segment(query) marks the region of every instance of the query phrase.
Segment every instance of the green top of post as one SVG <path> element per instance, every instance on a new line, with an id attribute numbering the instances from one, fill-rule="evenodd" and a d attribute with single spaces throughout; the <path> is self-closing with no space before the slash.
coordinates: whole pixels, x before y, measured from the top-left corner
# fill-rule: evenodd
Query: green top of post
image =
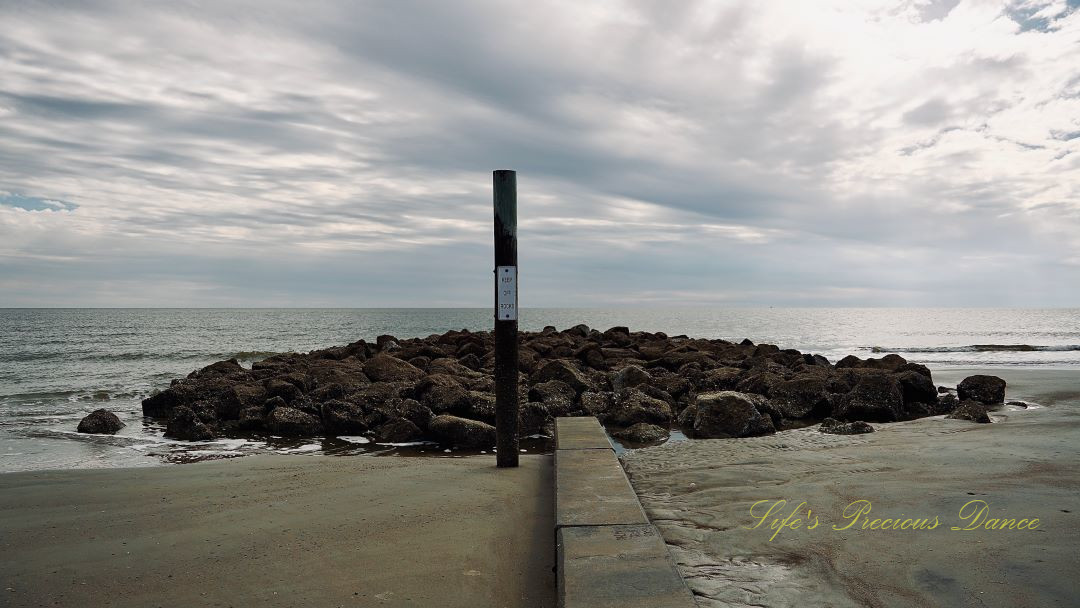
<path id="1" fill-rule="evenodd" d="M 517 214 L 516 195 L 516 170 L 495 170 L 493 174 L 494 206 L 495 226 L 497 233 L 506 236 L 516 235 Z"/>

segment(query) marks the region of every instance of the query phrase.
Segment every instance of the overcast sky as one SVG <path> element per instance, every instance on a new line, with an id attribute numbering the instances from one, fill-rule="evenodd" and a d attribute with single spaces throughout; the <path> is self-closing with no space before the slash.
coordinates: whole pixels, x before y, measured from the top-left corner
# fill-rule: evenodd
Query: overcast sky
<path id="1" fill-rule="evenodd" d="M 622 1 L 136 2 L 5 2 L 0 12 L 0 306 L 489 306 L 492 298 L 491 169 L 518 170 L 521 306 L 717 305 L 728 306 L 1078 306 L 1080 298 L 1080 0 L 999 2 L 989 0 L 670 2 Z"/>

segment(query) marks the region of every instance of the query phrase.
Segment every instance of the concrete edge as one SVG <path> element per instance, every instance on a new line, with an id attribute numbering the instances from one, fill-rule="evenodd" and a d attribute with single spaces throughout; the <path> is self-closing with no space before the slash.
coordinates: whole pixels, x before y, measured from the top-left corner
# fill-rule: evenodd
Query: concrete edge
<path id="1" fill-rule="evenodd" d="M 606 434 L 595 417 L 556 418 L 554 466 L 555 535 L 557 595 L 560 608 L 597 608 L 605 606 L 671 608 L 696 607 L 697 603 L 657 527 L 651 523 Z M 622 586 L 634 587 L 640 573 L 651 569 L 654 576 L 669 577 L 670 594 L 661 600 L 650 596 L 647 589 L 634 598 L 622 597 L 601 598 L 594 596 L 577 599 L 567 599 L 564 544 L 567 529 L 622 530 L 640 529 L 655 537 L 663 550 L 636 563 L 637 568 L 632 577 L 623 576 Z M 619 470 L 625 485 L 625 500 L 632 499 L 643 518 L 644 523 L 617 522 L 581 524 L 559 524 L 558 504 L 559 484 L 559 452 L 597 451 L 608 449 L 609 458 Z M 620 580 L 617 573 L 603 572 L 604 566 L 589 564 L 587 568 L 597 568 L 596 572 L 576 570 L 573 575 L 592 576 L 605 581 Z M 622 558 L 622 550 L 612 545 L 613 552 L 606 556 L 608 566 L 618 564 Z M 572 430 L 576 436 L 573 441 L 560 441 L 560 431 Z M 561 425 L 559 420 L 568 420 Z M 671 583 L 676 578 L 679 584 Z M 591 419 L 591 424 L 583 419 Z"/>

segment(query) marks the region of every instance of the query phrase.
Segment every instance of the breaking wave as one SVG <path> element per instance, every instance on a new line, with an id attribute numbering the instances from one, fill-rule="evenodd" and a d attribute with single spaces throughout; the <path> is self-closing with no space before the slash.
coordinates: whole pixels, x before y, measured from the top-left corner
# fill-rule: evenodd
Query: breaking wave
<path id="1" fill-rule="evenodd" d="M 953 353 L 976 352 L 1067 352 L 1080 351 L 1080 344 L 1068 345 L 1038 345 L 1016 344 L 982 344 L 980 345 L 958 346 L 889 348 L 877 346 L 870 347 L 870 351 L 876 353 L 902 352 L 911 353 Z"/>

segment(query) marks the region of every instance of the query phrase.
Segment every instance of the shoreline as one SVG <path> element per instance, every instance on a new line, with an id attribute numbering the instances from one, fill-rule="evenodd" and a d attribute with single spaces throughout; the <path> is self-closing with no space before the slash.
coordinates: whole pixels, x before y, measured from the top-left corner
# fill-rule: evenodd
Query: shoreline
<path id="1" fill-rule="evenodd" d="M 771 436 L 726 440 L 694 440 L 628 452 L 623 462 L 650 518 L 657 524 L 702 607 L 817 605 L 854 606 L 1068 606 L 1080 595 L 1080 568 L 1072 556 L 1080 541 L 1080 498 L 1073 491 L 1080 483 L 1080 371 L 1014 370 L 1006 375 L 994 369 L 1009 382 L 1007 399 L 1022 398 L 1040 406 L 1028 410 L 1003 408 L 993 412 L 995 424 L 979 424 L 936 417 L 874 425 L 877 432 L 856 436 L 828 436 L 812 428 L 784 431 Z M 969 501 L 987 502 L 984 519 L 1041 519 L 1036 530 L 950 530 L 971 525 L 959 515 Z M 860 529 L 866 519 L 910 519 L 939 517 L 940 526 L 931 530 Z M 782 527 L 774 540 L 773 517 L 757 518 L 778 500 L 787 500 L 776 512 L 781 520 L 803 502 L 800 529 Z M 833 530 L 850 522 L 844 510 L 859 499 L 869 501 L 872 510 L 850 529 Z M 942 384 L 982 369 L 935 370 L 935 384 Z M 806 509 L 812 509 L 820 525 L 811 531 Z"/>

